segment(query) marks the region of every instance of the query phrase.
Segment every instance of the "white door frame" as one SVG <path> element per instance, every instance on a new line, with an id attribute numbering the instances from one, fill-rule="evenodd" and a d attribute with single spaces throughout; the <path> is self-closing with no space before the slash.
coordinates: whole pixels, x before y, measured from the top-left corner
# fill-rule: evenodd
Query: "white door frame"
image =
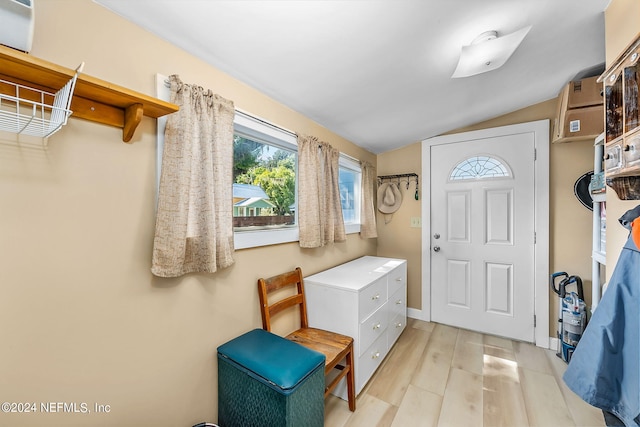
<path id="1" fill-rule="evenodd" d="M 535 265 L 534 272 L 534 311 L 536 318 L 536 323 L 534 335 L 536 345 L 543 348 L 549 348 L 549 290 L 548 286 L 549 268 L 549 120 L 536 121 L 436 137 L 430 138 L 422 141 L 422 171 L 423 181 L 422 188 L 430 189 L 428 183 L 431 176 L 431 146 L 522 133 L 533 133 L 537 155 L 534 167 L 535 179 L 534 187 L 535 201 L 534 227 L 536 234 L 536 242 L 534 250 Z M 421 320 L 431 321 L 431 196 L 430 192 L 422 200 L 422 246 L 421 250 L 422 274 L 422 299 Z"/>

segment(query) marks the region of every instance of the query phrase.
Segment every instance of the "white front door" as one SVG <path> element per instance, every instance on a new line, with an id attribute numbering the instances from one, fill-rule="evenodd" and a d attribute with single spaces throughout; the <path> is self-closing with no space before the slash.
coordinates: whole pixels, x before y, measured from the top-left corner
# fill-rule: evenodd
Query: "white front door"
<path id="1" fill-rule="evenodd" d="M 433 321 L 472 330 L 530 342 L 534 342 L 535 198 L 535 139 L 533 133 L 519 133 L 431 146 L 431 227 L 431 312 Z"/>

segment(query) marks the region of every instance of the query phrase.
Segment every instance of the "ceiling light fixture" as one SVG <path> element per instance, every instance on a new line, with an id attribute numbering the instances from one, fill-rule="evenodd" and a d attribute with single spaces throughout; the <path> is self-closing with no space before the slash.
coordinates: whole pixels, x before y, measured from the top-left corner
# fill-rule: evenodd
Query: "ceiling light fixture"
<path id="1" fill-rule="evenodd" d="M 473 40 L 471 44 L 462 47 L 458 64 L 451 78 L 458 78 L 467 77 L 486 72 L 496 69 L 504 65 L 523 40 L 531 28 L 531 25 L 512 33 L 498 38 L 498 31 L 487 31 L 481 34 Z"/>

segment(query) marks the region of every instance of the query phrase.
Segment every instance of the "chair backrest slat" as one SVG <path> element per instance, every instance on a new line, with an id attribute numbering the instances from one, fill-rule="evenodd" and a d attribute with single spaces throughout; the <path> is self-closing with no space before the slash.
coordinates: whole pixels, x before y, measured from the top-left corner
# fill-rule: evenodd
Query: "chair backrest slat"
<path id="1" fill-rule="evenodd" d="M 295 270 L 265 279 L 261 278 L 258 281 L 258 286 L 263 324 L 263 328 L 268 331 L 271 331 L 271 317 L 276 315 L 284 310 L 295 306 L 299 306 L 300 322 L 302 328 L 308 328 L 306 304 L 304 293 L 304 284 L 301 270 L 298 266 Z M 268 299 L 268 295 L 278 290 L 296 286 L 296 294 L 284 298 L 269 305 Z"/>

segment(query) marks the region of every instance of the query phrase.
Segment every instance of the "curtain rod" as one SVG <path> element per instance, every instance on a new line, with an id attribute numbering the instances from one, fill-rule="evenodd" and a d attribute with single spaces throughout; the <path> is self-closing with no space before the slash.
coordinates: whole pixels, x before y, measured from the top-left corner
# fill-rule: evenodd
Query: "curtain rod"
<path id="1" fill-rule="evenodd" d="M 286 133 L 295 138 L 297 138 L 297 134 L 295 132 L 274 124 L 266 120 L 247 112 L 237 108 L 235 108 L 236 113 L 246 117 L 247 118 L 258 121 L 261 123 L 276 129 L 282 132 Z M 355 162 L 359 163 L 360 161 L 359 159 L 355 158 L 344 153 L 340 151 L 340 156 L 341 156 Z"/>
<path id="2" fill-rule="evenodd" d="M 255 120 L 261 123 L 283 132 L 288 134 L 293 137 L 297 137 L 296 133 L 290 130 L 274 124 L 266 120 L 256 116 L 252 114 L 237 108 L 235 108 L 235 112 L 246 117 L 247 118 Z"/>
<path id="3" fill-rule="evenodd" d="M 293 131 L 274 124 L 266 120 L 256 116 L 252 114 L 237 108 L 235 108 L 235 112 L 246 117 L 260 122 L 264 124 L 280 131 L 286 133 L 291 136 L 297 138 L 297 134 Z M 360 160 L 344 153 L 340 152 L 340 155 L 353 161 L 359 162 Z M 170 89 L 170 82 L 167 77 L 164 80 L 164 86 Z"/>
<path id="4" fill-rule="evenodd" d="M 235 113 L 243 115 L 246 117 L 261 122 L 261 123 L 274 128 L 278 130 L 286 133 L 296 138 L 297 134 L 292 131 L 279 126 L 272 123 L 264 119 L 257 117 L 254 115 L 237 108 L 235 108 Z M 170 89 L 170 82 L 168 78 L 164 78 L 164 86 Z"/>

